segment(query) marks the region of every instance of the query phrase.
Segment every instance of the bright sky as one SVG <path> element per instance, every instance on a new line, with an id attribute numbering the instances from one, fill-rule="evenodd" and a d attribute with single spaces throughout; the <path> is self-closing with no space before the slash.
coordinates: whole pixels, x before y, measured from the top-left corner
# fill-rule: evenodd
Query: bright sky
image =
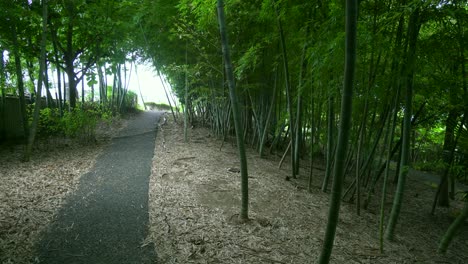
<path id="1" fill-rule="evenodd" d="M 144 101 L 147 102 L 163 103 L 168 104 L 168 103 L 161 80 L 150 64 L 138 64 L 132 67 L 132 72 L 130 76 L 129 89 L 138 95 L 138 103 L 142 106 L 142 95 Z M 50 90 L 54 99 L 57 92 L 55 88 L 57 83 L 57 77 L 56 72 L 49 69 L 49 76 L 50 80 L 53 84 Z M 168 93 L 172 93 L 170 84 L 166 81 L 164 83 Z M 108 85 L 112 85 L 113 81 L 113 76 L 107 76 L 108 80 Z M 86 93 L 90 92 L 91 88 L 86 85 L 89 80 L 85 80 L 85 87 Z M 4 58 L 6 62 L 9 58 L 8 51 L 4 51 Z M 81 97 L 81 83 L 79 83 L 77 87 L 78 93 Z M 170 96 L 171 100 L 173 99 L 178 100 L 175 96 Z M 130 69 L 130 65 L 127 63 L 127 69 Z M 96 87 L 96 97 L 99 91 Z M 45 95 L 45 91 L 43 90 L 42 94 Z M 165 80 L 164 74 L 162 79 Z M 173 101 L 170 102 L 174 105 Z M 141 88 L 141 94 L 140 96 L 140 90 Z"/>
<path id="2" fill-rule="evenodd" d="M 167 99 L 163 87 L 162 83 L 159 77 L 152 67 L 148 65 L 141 64 L 136 67 L 137 72 L 135 71 L 135 67 L 133 67 L 131 76 L 130 77 L 129 89 L 135 92 L 140 97 L 139 87 L 140 88 L 145 102 L 150 102 L 163 103 L 167 104 Z M 165 81 L 165 86 L 168 92 L 171 92 L 171 88 L 169 84 Z M 139 104 L 141 104 L 141 98 L 139 98 Z M 166 76 L 162 76 L 164 81 Z"/>
<path id="3" fill-rule="evenodd" d="M 153 67 L 147 64 L 138 64 L 137 67 L 133 66 L 132 69 L 131 76 L 129 72 L 126 78 L 130 77 L 129 85 L 128 89 L 134 92 L 138 95 L 138 103 L 142 105 L 141 95 L 143 98 L 144 102 L 151 102 L 168 104 L 162 83 L 160 78 L 153 69 Z M 49 78 L 53 78 L 52 82 L 54 87 L 56 87 L 57 80 L 56 71 L 52 72 L 49 72 Z M 171 86 L 166 82 L 164 74 L 163 76 L 164 84 L 168 92 L 171 93 Z M 91 92 L 91 88 L 87 86 L 88 79 L 85 82 L 85 95 Z M 108 85 L 112 85 L 113 81 L 113 76 L 107 76 Z M 77 86 L 79 96 L 81 96 L 81 81 Z M 52 88 L 51 91 L 53 97 L 55 97 L 56 89 Z M 98 85 L 96 85 L 95 89 L 96 97 L 98 94 Z M 130 70 L 130 65 L 127 65 L 127 70 Z M 171 101 L 173 97 L 177 100 L 175 96 L 170 96 Z M 46 94 L 44 90 L 42 94 Z M 173 101 L 170 102 L 174 105 Z"/>

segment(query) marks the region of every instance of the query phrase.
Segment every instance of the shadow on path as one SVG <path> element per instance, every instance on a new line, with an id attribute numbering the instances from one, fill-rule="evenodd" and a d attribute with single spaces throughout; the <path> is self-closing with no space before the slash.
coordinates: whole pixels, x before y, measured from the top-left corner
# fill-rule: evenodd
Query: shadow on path
<path id="1" fill-rule="evenodd" d="M 128 126 L 120 132 L 119 136 L 113 139 L 112 144 L 96 159 L 96 164 L 89 173 L 82 176 L 77 191 L 68 197 L 65 204 L 58 214 L 57 218 L 45 232 L 38 247 L 38 252 L 40 263 L 65 263 L 69 264 L 80 263 L 100 264 L 115 263 L 156 263 L 156 256 L 153 245 L 144 245 L 143 241 L 147 235 L 148 225 L 148 199 L 149 179 L 156 135 L 156 125 L 161 113 L 155 112 L 143 112 L 128 122 Z"/>

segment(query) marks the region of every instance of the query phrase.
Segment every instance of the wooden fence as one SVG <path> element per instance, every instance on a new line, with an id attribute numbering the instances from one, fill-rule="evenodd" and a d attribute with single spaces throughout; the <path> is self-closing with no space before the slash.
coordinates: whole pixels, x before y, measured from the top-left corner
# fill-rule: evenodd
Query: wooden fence
<path id="1" fill-rule="evenodd" d="M 18 97 L 6 96 L 3 101 L 0 97 L 0 141 L 16 139 L 24 138 L 23 124 L 21 114 L 19 99 Z"/>

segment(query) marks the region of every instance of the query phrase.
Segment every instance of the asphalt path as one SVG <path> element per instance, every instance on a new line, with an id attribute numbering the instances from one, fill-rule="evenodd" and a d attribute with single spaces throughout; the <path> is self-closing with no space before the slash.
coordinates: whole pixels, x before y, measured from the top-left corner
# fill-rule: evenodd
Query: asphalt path
<path id="1" fill-rule="evenodd" d="M 414 178 L 427 184 L 433 186 L 438 186 L 440 182 L 441 177 L 438 175 L 429 172 L 425 172 L 412 169 L 410 169 L 409 173 L 409 177 L 414 177 Z M 456 186 L 456 192 L 467 192 L 468 190 L 468 186 L 462 184 L 457 181 Z"/>
<path id="2" fill-rule="evenodd" d="M 48 227 L 37 247 L 39 262 L 44 263 L 76 264 L 80 263 L 99 264 L 117 263 L 122 264 L 143 264 L 156 262 L 156 253 L 152 244 L 145 245 L 144 241 L 148 231 L 148 201 L 149 179 L 155 143 L 157 123 L 161 112 L 143 112 L 128 122 L 128 126 L 121 131 L 117 137 L 113 139 L 111 145 L 97 158 L 96 163 L 89 173 L 82 176 L 77 191 L 68 197 L 54 222 Z"/>

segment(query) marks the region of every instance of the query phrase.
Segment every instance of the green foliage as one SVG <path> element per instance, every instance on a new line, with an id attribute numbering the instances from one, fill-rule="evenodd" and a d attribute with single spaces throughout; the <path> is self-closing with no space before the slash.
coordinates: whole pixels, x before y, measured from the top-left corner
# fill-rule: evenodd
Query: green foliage
<path id="1" fill-rule="evenodd" d="M 413 164 L 413 168 L 417 170 L 435 172 L 443 172 L 446 167 L 446 163 L 441 159 L 437 159 L 439 160 L 434 160 L 418 162 Z"/>
<path id="2" fill-rule="evenodd" d="M 60 118 L 60 113 L 58 109 L 45 108 L 40 111 L 40 115 L 37 134 L 39 138 L 59 137 L 65 137 L 75 139 L 81 142 L 86 143 L 94 142 L 96 135 L 96 125 L 100 122 L 112 122 L 113 116 L 111 112 L 107 110 L 101 110 L 93 105 L 87 105 L 84 109 L 76 108 L 69 112 L 67 110 Z"/>
<path id="3" fill-rule="evenodd" d="M 129 113 L 130 112 L 134 112 L 138 111 L 138 96 L 135 92 L 131 91 L 127 91 L 125 94 L 124 100 L 123 100 L 122 104 L 121 112 Z"/>
<path id="4" fill-rule="evenodd" d="M 255 45 L 250 47 L 240 59 L 239 61 L 239 65 L 236 69 L 236 75 L 237 79 L 241 79 L 244 76 L 246 76 L 245 72 L 248 71 L 254 71 L 257 66 L 259 62 L 260 56 L 257 54 L 260 52 L 261 48 L 260 44 L 256 43 Z"/>
<path id="5" fill-rule="evenodd" d="M 71 138 L 75 138 L 83 142 L 91 142 L 95 140 L 95 131 L 97 122 L 100 116 L 99 112 L 93 109 L 83 110 L 76 108 L 69 112 L 65 112 L 62 121 L 62 126 L 64 135 Z"/>
<path id="6" fill-rule="evenodd" d="M 59 111 L 56 109 L 45 108 L 40 111 L 39 122 L 38 121 L 37 133 L 38 137 L 44 138 L 46 137 L 57 136 L 63 134 L 63 130 Z M 31 122 L 32 121 L 32 117 L 31 116 L 30 121 Z"/>
<path id="7" fill-rule="evenodd" d="M 464 191 L 466 192 L 461 192 L 459 193 L 460 197 L 460 199 L 466 202 L 468 202 L 468 191 Z"/>

